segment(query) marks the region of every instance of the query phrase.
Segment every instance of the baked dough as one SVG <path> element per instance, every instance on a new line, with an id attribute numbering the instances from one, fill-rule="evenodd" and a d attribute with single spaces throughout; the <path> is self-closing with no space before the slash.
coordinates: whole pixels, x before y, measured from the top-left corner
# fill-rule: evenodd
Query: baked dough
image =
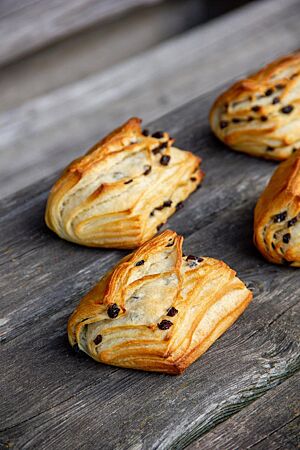
<path id="1" fill-rule="evenodd" d="M 277 160 L 285 160 L 300 147 L 300 52 L 279 59 L 268 65 L 257 73 L 237 82 L 219 97 L 215 102 L 210 113 L 210 123 L 212 129 L 219 139 L 233 149 L 247 153 L 254 156 Z"/>
<path id="2" fill-rule="evenodd" d="M 201 159 L 189 152 L 180 150 L 172 145 L 174 141 L 166 132 L 157 132 L 150 136 L 147 130 L 141 131 L 141 119 L 132 118 L 123 125 L 94 146 L 87 154 L 71 163 L 53 187 L 48 199 L 45 218 L 48 226 L 62 238 L 85 246 L 120 248 L 134 248 L 151 238 L 173 213 L 182 206 L 182 202 L 199 186 L 204 175 L 200 168 Z"/>
<path id="3" fill-rule="evenodd" d="M 266 259 L 273 263 L 282 264 L 287 264 L 296 267 L 300 267 L 300 149 L 287 160 L 280 164 L 274 173 L 269 183 L 259 199 L 255 209 L 254 220 L 254 243 Z"/>
<path id="4" fill-rule="evenodd" d="M 122 367 L 175 374 L 181 373 L 214 343 L 217 338 L 240 316 L 252 298 L 252 294 L 236 276 L 236 273 L 223 262 L 207 257 L 182 256 L 182 246 L 183 238 L 172 231 L 168 230 L 149 241 L 124 259 L 93 288 L 81 301 L 69 320 L 68 327 L 69 340 L 72 346 L 85 352 L 97 361 Z"/>

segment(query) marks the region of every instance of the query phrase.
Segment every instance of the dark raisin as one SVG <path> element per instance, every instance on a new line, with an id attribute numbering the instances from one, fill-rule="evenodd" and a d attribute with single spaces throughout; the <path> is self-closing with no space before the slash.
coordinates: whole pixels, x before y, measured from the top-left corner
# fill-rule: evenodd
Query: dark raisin
<path id="1" fill-rule="evenodd" d="M 182 202 L 178 202 L 180 203 L 177 203 L 176 207 L 176 211 L 177 211 L 183 208 L 184 207 L 184 203 Z"/>
<path id="2" fill-rule="evenodd" d="M 233 118 L 232 121 L 234 123 L 239 123 L 242 121 L 238 118 Z"/>
<path id="3" fill-rule="evenodd" d="M 163 155 L 160 159 L 160 164 L 164 166 L 167 166 L 169 164 L 170 160 L 171 159 L 169 155 Z"/>
<path id="4" fill-rule="evenodd" d="M 76 343 L 72 348 L 75 353 L 79 353 L 80 351 L 78 344 Z"/>
<path id="5" fill-rule="evenodd" d="M 205 258 L 199 257 L 197 259 L 198 263 L 202 262 L 204 259 Z"/>
<path id="6" fill-rule="evenodd" d="M 294 106 L 292 105 L 288 105 L 283 107 L 282 107 L 280 111 L 285 114 L 288 114 L 292 112 L 294 108 Z"/>
<path id="7" fill-rule="evenodd" d="M 149 136 L 150 132 L 148 129 L 144 129 L 142 132 L 143 135 L 145 136 Z"/>
<path id="8" fill-rule="evenodd" d="M 164 201 L 163 206 L 164 207 L 171 207 L 172 205 L 172 200 L 166 200 L 168 201 Z"/>
<path id="9" fill-rule="evenodd" d="M 197 179 L 196 177 L 192 177 L 191 176 L 190 181 L 194 182 L 198 180 Z"/>
<path id="10" fill-rule="evenodd" d="M 174 317 L 178 312 L 178 310 L 174 307 L 170 307 L 167 312 L 167 316 Z"/>
<path id="11" fill-rule="evenodd" d="M 154 133 L 153 132 L 152 137 L 159 139 L 164 137 L 164 133 L 162 131 L 158 131 Z"/>
<path id="12" fill-rule="evenodd" d="M 162 223 L 157 226 L 157 231 L 161 231 L 159 230 L 163 227 L 164 223 Z"/>
<path id="13" fill-rule="evenodd" d="M 271 244 L 274 251 L 276 248 L 276 247 L 274 243 L 272 241 L 272 244 Z"/>
<path id="14" fill-rule="evenodd" d="M 266 122 L 268 119 L 268 117 L 264 115 L 263 114 L 260 118 L 260 119 L 262 122 Z"/>
<path id="15" fill-rule="evenodd" d="M 265 96 L 269 96 L 273 94 L 273 89 L 271 88 L 267 89 L 265 92 Z"/>
<path id="16" fill-rule="evenodd" d="M 94 340 L 94 344 L 97 345 L 101 343 L 102 341 L 102 335 L 99 334 L 99 336 L 98 334 Z"/>
<path id="17" fill-rule="evenodd" d="M 251 108 L 253 112 L 258 112 L 260 110 L 260 106 L 259 105 L 255 105 Z"/>
<path id="18" fill-rule="evenodd" d="M 220 122 L 220 128 L 223 129 L 227 127 L 228 125 L 228 121 L 223 121 L 225 120 L 221 121 Z"/>
<path id="19" fill-rule="evenodd" d="M 298 219 L 296 218 L 298 217 L 295 217 L 289 220 L 287 225 L 289 226 L 287 227 L 290 227 L 296 224 Z"/>
<path id="20" fill-rule="evenodd" d="M 279 213 L 273 216 L 273 219 L 274 223 L 278 223 L 284 221 L 286 219 L 287 215 L 287 211 L 283 211 L 285 212 Z"/>
<path id="21" fill-rule="evenodd" d="M 134 181 L 132 180 L 134 179 L 131 179 L 123 183 L 125 184 L 129 184 Z"/>
<path id="22" fill-rule="evenodd" d="M 110 305 L 107 310 L 107 313 L 110 318 L 116 318 L 118 315 L 120 311 L 120 309 L 115 302 L 114 304 Z"/>
<path id="23" fill-rule="evenodd" d="M 247 122 L 250 122 L 254 120 L 255 119 L 251 116 L 249 116 L 247 120 L 249 121 Z"/>
<path id="24" fill-rule="evenodd" d="M 273 151 L 274 151 L 274 148 L 270 146 L 269 145 L 266 149 L 266 151 L 270 151 L 268 152 Z"/>
<path id="25" fill-rule="evenodd" d="M 164 142 L 162 143 L 158 146 L 153 149 L 152 152 L 155 155 L 159 153 L 165 148 L 167 148 L 168 144 L 168 142 Z"/>
<path id="26" fill-rule="evenodd" d="M 173 324 L 171 321 L 165 319 L 163 320 L 159 323 L 158 324 L 158 328 L 162 330 L 166 330 L 170 328 Z"/>
<path id="27" fill-rule="evenodd" d="M 198 258 L 196 256 L 192 255 L 188 255 L 187 258 L 187 260 L 190 260 L 197 261 Z"/>
<path id="28" fill-rule="evenodd" d="M 144 165 L 144 170 L 143 174 L 146 175 L 147 175 L 151 172 L 152 168 L 150 165 L 146 165 L 145 167 Z"/>
<path id="29" fill-rule="evenodd" d="M 151 210 L 150 217 L 153 217 L 155 213 L 155 208 L 152 212 Z"/>
<path id="30" fill-rule="evenodd" d="M 287 233 L 283 235 L 282 240 L 285 244 L 288 244 L 290 240 L 291 236 L 291 234 L 289 233 Z"/>
<path id="31" fill-rule="evenodd" d="M 274 97 L 272 101 L 273 106 L 274 105 L 280 102 L 280 98 L 278 97 Z"/>
<path id="32" fill-rule="evenodd" d="M 139 266 L 143 265 L 145 261 L 143 260 L 138 261 L 135 265 L 135 266 Z"/>
<path id="33" fill-rule="evenodd" d="M 292 151 L 292 153 L 295 153 L 297 150 L 297 148 L 293 148 Z"/>

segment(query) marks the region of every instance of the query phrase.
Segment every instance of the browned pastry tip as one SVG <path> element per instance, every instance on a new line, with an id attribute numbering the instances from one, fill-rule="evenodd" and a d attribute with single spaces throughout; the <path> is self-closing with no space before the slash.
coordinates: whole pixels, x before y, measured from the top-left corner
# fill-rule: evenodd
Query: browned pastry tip
<path id="1" fill-rule="evenodd" d="M 68 324 L 68 336 L 72 346 L 83 351 L 99 362 L 127 368 L 176 374 L 181 373 L 213 344 L 240 315 L 252 299 L 252 294 L 237 276 L 235 272 L 223 262 L 208 257 L 182 256 L 183 238 L 172 231 L 167 230 L 144 244 L 133 253 L 127 256 L 106 275 L 99 282 L 81 301 L 70 318 Z"/>
<path id="2" fill-rule="evenodd" d="M 107 136 L 88 151 L 86 155 L 75 160 L 68 166 L 53 187 L 48 199 L 45 217 L 48 227 L 64 239 L 87 246 L 121 248 L 135 248 L 153 236 L 162 224 L 181 206 L 183 201 L 200 185 L 204 175 L 200 167 L 201 159 L 190 152 L 181 150 L 173 146 L 174 141 L 166 132 L 158 131 L 150 135 L 148 131 L 141 129 L 141 119 L 131 118 L 127 122 Z"/>
<path id="3" fill-rule="evenodd" d="M 287 160 L 281 163 L 275 171 L 268 184 L 258 201 L 255 209 L 254 220 L 254 243 L 265 258 L 273 263 L 289 265 L 295 267 L 300 267 L 300 149 Z"/>
<path id="4" fill-rule="evenodd" d="M 300 147 L 300 51 L 279 59 L 266 66 L 258 72 L 244 79 L 237 82 L 217 98 L 210 111 L 210 120 L 211 128 L 219 139 L 233 149 L 266 159 L 283 160 L 287 158 Z"/>

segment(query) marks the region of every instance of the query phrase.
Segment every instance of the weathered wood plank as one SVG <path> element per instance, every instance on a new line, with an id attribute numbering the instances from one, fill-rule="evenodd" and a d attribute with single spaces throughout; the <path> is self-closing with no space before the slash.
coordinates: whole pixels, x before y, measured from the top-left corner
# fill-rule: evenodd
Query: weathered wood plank
<path id="1" fill-rule="evenodd" d="M 102 0 L 98 1 L 90 0 L 73 0 L 69 3 L 64 0 L 53 0 L 50 2 L 46 0 L 21 0 L 15 0 L 1 2 L 0 15 L 0 41 L 6 43 L 0 47 L 0 64 L 5 63 L 32 51 L 40 48 L 63 37 L 76 32 L 97 22 L 109 19 L 114 16 L 121 14 L 133 8 L 157 3 L 162 0 Z"/>
<path id="2" fill-rule="evenodd" d="M 100 75 L 91 77 L 28 102 L 19 108 L 0 114 L 0 193 L 2 197 L 36 180 L 49 175 L 75 157 L 102 135 L 132 115 L 139 115 L 147 121 L 152 120 L 232 78 L 254 69 L 282 53 L 290 51 L 299 46 L 299 37 L 300 3 L 296 0 L 273 0 L 250 4 L 237 11 L 160 46 L 113 68 Z"/>
<path id="3" fill-rule="evenodd" d="M 286 381 L 264 395 L 247 407 L 203 436 L 198 440 L 186 448 L 189 450 L 205 450 L 246 449 L 271 449 L 275 448 L 288 449 L 294 449 L 299 448 L 300 440 L 300 430 L 299 426 L 300 412 L 300 374 L 299 372 Z"/>
<path id="4" fill-rule="evenodd" d="M 0 292 L 6 292 L 2 304 L 2 357 L 6 364 L 0 366 L 2 408 L 0 412 L 1 440 L 23 449 L 65 448 L 150 449 L 182 448 L 292 374 L 299 369 L 300 306 L 298 301 L 300 293 L 299 272 L 290 268 L 273 266 L 262 260 L 252 244 L 252 212 L 256 199 L 274 168 L 274 163 L 251 158 L 228 150 L 210 134 L 207 119 L 207 109 L 216 91 L 160 119 L 151 127 L 169 130 L 184 148 L 189 148 L 202 156 L 206 178 L 203 187 L 190 198 L 183 209 L 170 220 L 168 225 L 186 237 L 185 252 L 208 255 L 223 259 L 238 271 L 239 276 L 249 284 L 254 292 L 254 300 L 240 320 L 198 361 L 181 377 L 173 377 L 129 371 L 100 365 L 85 357 L 72 355 L 66 340 L 66 321 L 74 306 L 100 275 L 120 257 L 121 252 L 87 249 L 62 241 L 46 230 L 42 215 L 50 180 L 35 185 L 3 203 L 1 213 Z"/>

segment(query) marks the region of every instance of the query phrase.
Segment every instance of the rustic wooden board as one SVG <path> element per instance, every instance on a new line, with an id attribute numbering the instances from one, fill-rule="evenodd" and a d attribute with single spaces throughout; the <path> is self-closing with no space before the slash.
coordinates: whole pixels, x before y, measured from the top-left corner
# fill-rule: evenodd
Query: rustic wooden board
<path id="1" fill-rule="evenodd" d="M 299 430 L 300 422 L 300 376 L 299 372 L 286 381 L 273 389 L 220 425 L 189 446 L 187 450 L 201 450 L 256 449 L 268 450 L 275 449 L 292 449 L 299 448 L 300 442 Z"/>
<path id="2" fill-rule="evenodd" d="M 49 175 L 75 157 L 85 148 L 94 143 L 101 135 L 128 118 L 129 115 L 140 115 L 148 122 L 233 78 L 254 70 L 275 57 L 299 47 L 300 35 L 300 4 L 298 0 L 271 0 L 262 2 L 254 2 L 241 9 L 205 25 L 144 53 L 110 69 L 99 75 L 95 75 L 27 102 L 19 108 L 0 114 L 0 196 L 8 195 L 36 180 Z"/>
<path id="3" fill-rule="evenodd" d="M 203 187 L 191 196 L 184 208 L 169 221 L 168 226 L 185 236 L 185 252 L 213 256 L 224 260 L 233 267 L 254 292 L 254 300 L 241 318 L 208 352 L 181 376 L 175 377 L 119 369 L 98 364 L 83 355 L 75 356 L 70 349 L 66 337 L 66 320 L 81 297 L 109 267 L 113 265 L 125 252 L 83 248 L 61 240 L 47 230 L 43 222 L 43 213 L 48 190 L 55 177 L 45 180 L 2 202 L 0 214 L 1 239 L 0 258 L 0 292 L 5 293 L 2 303 L 1 336 L 2 357 L 5 362 L 0 368 L 2 409 L 0 413 L 1 443 L 23 449 L 75 448 L 136 449 L 153 449 L 182 448 L 299 370 L 300 309 L 299 300 L 300 291 L 299 272 L 295 269 L 270 265 L 261 258 L 252 244 L 252 213 L 257 198 L 275 167 L 275 163 L 256 159 L 230 151 L 211 135 L 207 121 L 207 111 L 217 92 L 213 92 L 158 120 L 151 129 L 166 129 L 178 139 L 178 143 L 202 156 L 206 177 Z"/>
<path id="4" fill-rule="evenodd" d="M 74 33 L 97 22 L 109 19 L 115 16 L 123 13 L 133 8 L 149 5 L 157 3 L 162 0 L 74 0 L 70 1 L 60 0 L 53 0 L 50 2 L 47 0 L 2 0 L 0 6 L 0 41 L 6 43 L 0 47 L 0 64 L 5 63 L 32 51 L 40 48 L 72 33 Z"/>

